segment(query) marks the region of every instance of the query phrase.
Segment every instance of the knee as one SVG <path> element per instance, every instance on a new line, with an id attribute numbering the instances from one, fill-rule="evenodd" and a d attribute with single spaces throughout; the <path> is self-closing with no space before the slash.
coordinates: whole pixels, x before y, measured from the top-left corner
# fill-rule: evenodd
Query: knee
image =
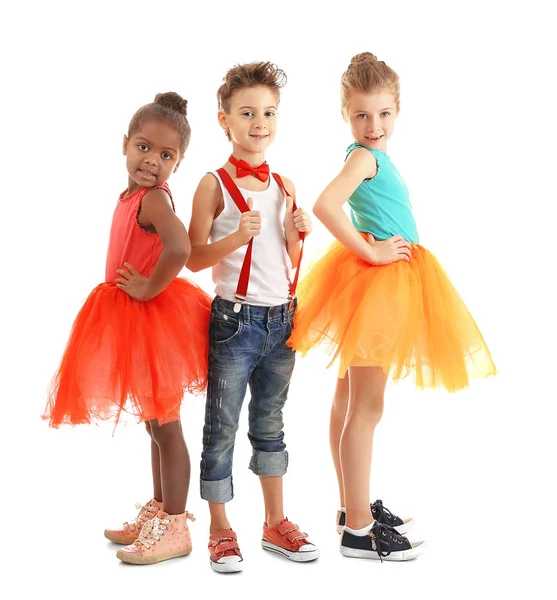
<path id="1" fill-rule="evenodd" d="M 176 421 L 160 425 L 157 421 L 152 421 L 150 427 L 150 434 L 153 440 L 160 446 L 173 442 L 177 439 L 183 438 L 180 421 Z"/>
<path id="2" fill-rule="evenodd" d="M 340 394 L 337 392 L 334 397 L 331 409 L 333 413 L 337 414 L 345 415 L 347 411 L 348 403 L 348 394 Z"/>
<path id="3" fill-rule="evenodd" d="M 381 397 L 374 397 L 365 402 L 352 403 L 348 411 L 348 418 L 355 418 L 363 421 L 370 425 L 376 426 L 382 419 L 384 404 L 382 395 Z"/>

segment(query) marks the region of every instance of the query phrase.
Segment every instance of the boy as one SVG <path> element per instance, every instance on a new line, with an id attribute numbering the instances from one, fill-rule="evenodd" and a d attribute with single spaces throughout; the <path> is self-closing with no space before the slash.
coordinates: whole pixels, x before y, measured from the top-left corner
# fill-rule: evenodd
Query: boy
<path id="1" fill-rule="evenodd" d="M 249 437 L 252 447 L 251 470 L 260 477 L 265 506 L 262 547 L 296 561 L 309 561 L 319 558 L 319 551 L 296 525 L 284 517 L 282 480 L 287 468 L 288 456 L 284 442 L 282 409 L 286 400 L 295 358 L 286 341 L 290 336 L 296 303 L 291 270 L 298 266 L 301 253 L 301 236 L 311 232 L 311 218 L 302 208 L 294 209 L 295 190 L 292 182 L 271 176 L 264 153 L 274 139 L 280 90 L 286 81 L 285 73 L 269 62 L 239 65 L 229 70 L 217 94 L 219 106 L 218 119 L 232 145 L 232 155 L 223 168 L 202 178 L 195 193 L 189 233 L 193 249 L 187 267 L 194 272 L 212 266 L 216 290 L 210 321 L 209 377 L 201 465 L 201 495 L 209 504 L 211 519 L 209 549 L 212 568 L 218 572 L 242 571 L 242 557 L 236 536 L 227 518 L 225 504 L 233 498 L 232 460 L 241 407 L 249 384 L 251 395 L 249 407 Z"/>

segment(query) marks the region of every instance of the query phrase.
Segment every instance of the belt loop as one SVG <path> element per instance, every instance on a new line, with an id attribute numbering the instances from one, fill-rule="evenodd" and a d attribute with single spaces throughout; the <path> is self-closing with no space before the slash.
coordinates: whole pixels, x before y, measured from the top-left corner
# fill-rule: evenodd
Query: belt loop
<path id="1" fill-rule="evenodd" d="M 246 324 L 250 323 L 250 314 L 249 305 L 246 303 L 245 302 L 242 306 L 243 310 L 244 321 Z"/>

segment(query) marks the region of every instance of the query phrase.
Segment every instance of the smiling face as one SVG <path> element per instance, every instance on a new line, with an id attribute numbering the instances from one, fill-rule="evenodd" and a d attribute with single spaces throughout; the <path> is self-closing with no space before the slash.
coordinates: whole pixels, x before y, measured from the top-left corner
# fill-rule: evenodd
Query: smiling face
<path id="1" fill-rule="evenodd" d="M 265 85 L 240 89 L 234 92 L 229 103 L 229 111 L 218 111 L 219 125 L 228 132 L 233 145 L 233 153 L 240 158 L 259 158 L 255 155 L 264 155 L 265 151 L 275 138 L 276 130 L 276 122 L 278 99 L 277 93 Z"/>
<path id="2" fill-rule="evenodd" d="M 394 131 L 394 127 L 397 114 L 396 104 L 394 94 L 384 89 L 372 93 L 368 93 L 355 90 L 351 91 L 344 111 L 344 115 L 351 128 L 352 135 L 358 143 L 371 149 L 378 149 L 386 152 L 387 142 Z"/>
<path id="3" fill-rule="evenodd" d="M 181 159 L 180 150 L 181 136 L 171 124 L 164 120 L 156 119 L 146 119 L 141 124 L 140 128 L 132 133 L 131 137 L 124 136 L 123 154 L 127 156 L 126 165 L 129 177 L 128 190 L 129 195 L 141 187 L 151 188 L 166 182 L 170 176 L 177 168 Z"/>

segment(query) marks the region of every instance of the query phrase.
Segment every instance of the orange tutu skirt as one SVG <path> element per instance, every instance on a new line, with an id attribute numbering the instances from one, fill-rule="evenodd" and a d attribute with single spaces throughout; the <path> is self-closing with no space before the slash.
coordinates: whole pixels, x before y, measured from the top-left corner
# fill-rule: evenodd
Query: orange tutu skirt
<path id="1" fill-rule="evenodd" d="M 148 302 L 137 301 L 118 289 L 114 283 L 104 283 L 96 287 L 87 298 L 76 319 L 58 371 L 51 384 L 46 411 L 43 416 L 51 425 L 91 423 L 95 419 L 115 419 L 117 423 L 123 410 L 130 413 L 139 421 L 157 419 L 161 424 L 179 419 L 181 400 L 185 391 L 197 393 L 205 391 L 207 380 L 208 334 L 211 299 L 199 286 L 178 277 L 164 291 Z"/>
<path id="2" fill-rule="evenodd" d="M 411 261 L 401 261 L 384 266 L 374 266 L 361 259 L 339 242 L 334 242 L 325 255 L 314 263 L 298 287 L 298 303 L 293 332 L 287 344 L 304 355 L 316 345 L 324 344 L 333 361 L 339 358 L 339 377 L 344 377 L 349 366 L 379 366 L 396 381 L 413 374 L 417 388 L 443 387 L 452 392 L 467 386 L 471 377 L 484 377 L 495 374 L 496 370 L 487 346 L 473 318 L 435 257 L 421 245 L 413 245 Z"/>

